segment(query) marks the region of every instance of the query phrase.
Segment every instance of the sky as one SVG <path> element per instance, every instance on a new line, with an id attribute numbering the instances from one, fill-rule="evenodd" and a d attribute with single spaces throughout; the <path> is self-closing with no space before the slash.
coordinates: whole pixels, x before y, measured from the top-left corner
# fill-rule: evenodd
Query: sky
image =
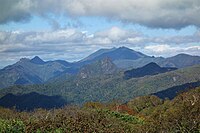
<path id="1" fill-rule="evenodd" d="M 114 0 L 0 0 L 0 68 L 2 68 L 17 61 L 22 57 L 32 58 L 37 55 L 46 60 L 62 59 L 70 62 L 77 61 L 102 48 L 108 48 L 124 46 L 128 47 L 134 50 L 142 52 L 147 55 L 168 57 L 183 53 L 200 56 L 200 0 Z"/>

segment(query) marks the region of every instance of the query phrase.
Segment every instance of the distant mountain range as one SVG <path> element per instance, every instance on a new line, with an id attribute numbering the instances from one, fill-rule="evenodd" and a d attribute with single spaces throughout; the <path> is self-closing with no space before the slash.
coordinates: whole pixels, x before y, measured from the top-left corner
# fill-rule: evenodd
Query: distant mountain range
<path id="1" fill-rule="evenodd" d="M 104 58 L 109 57 L 118 68 L 128 69 L 141 67 L 150 63 L 153 62 L 157 63 L 159 66 L 164 67 L 171 67 L 182 68 L 195 65 L 198 64 L 200 64 L 200 58 L 199 56 L 195 56 L 184 54 L 179 54 L 175 56 L 167 58 L 159 57 L 149 56 L 137 51 L 135 51 L 126 47 L 118 47 L 120 48 L 105 49 L 101 49 L 95 52 L 77 63 L 78 64 L 87 64 Z"/>
<path id="2" fill-rule="evenodd" d="M 163 73 L 175 70 L 178 68 L 166 67 L 161 67 L 155 63 L 152 62 L 140 68 L 138 68 L 126 71 L 124 73 L 125 76 L 124 77 L 125 79 L 136 78 L 143 77 L 147 75 L 155 75 L 161 73 Z"/>
<path id="3" fill-rule="evenodd" d="M 136 74 L 135 69 L 137 70 L 140 76 L 135 77 L 141 77 L 148 74 L 144 68 L 140 69 L 136 69 L 136 68 L 140 68 L 152 62 L 157 64 L 162 67 L 166 67 L 183 68 L 195 65 L 200 64 L 200 56 L 193 56 L 184 54 L 180 54 L 169 58 L 158 57 L 154 57 L 146 55 L 140 52 L 135 51 L 126 47 L 121 47 L 119 48 L 105 49 L 101 49 L 93 53 L 87 57 L 77 62 L 71 63 L 63 60 L 47 61 L 43 61 L 40 57 L 36 56 L 32 59 L 23 58 L 14 64 L 6 67 L 0 70 L 0 89 L 15 85 L 41 84 L 51 82 L 53 81 L 65 80 L 72 76 L 85 77 L 90 77 L 102 75 L 112 74 L 116 74 L 122 71 L 126 71 L 132 73 L 126 70 L 134 69 L 131 71 Z M 160 69 L 156 72 L 152 72 L 154 71 L 149 72 L 149 75 L 153 75 L 161 72 L 164 68 L 158 68 L 158 66 L 151 66 L 155 68 Z"/>
<path id="4" fill-rule="evenodd" d="M 12 65 L 10 65 L 0 70 L 0 88 L 2 88 L 10 86 L 16 84 L 22 84 L 20 85 L 27 84 L 38 84 L 43 83 L 51 79 L 61 75 L 64 73 L 71 74 L 77 73 L 77 71 L 76 67 L 72 67 L 72 64 L 65 61 L 55 60 L 57 61 L 49 61 L 45 62 L 37 56 L 32 59 L 23 58 L 19 61 Z"/>

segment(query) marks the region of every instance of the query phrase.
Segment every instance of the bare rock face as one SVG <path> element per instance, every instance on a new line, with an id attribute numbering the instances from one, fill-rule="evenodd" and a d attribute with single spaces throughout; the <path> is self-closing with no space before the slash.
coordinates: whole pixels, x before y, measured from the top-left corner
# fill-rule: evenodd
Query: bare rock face
<path id="1" fill-rule="evenodd" d="M 85 66 L 80 69 L 82 70 L 80 70 L 78 75 L 79 77 L 84 79 L 85 78 L 92 77 L 96 75 L 112 74 L 117 71 L 117 67 L 115 65 L 111 60 L 110 58 L 105 58 L 96 62 Z"/>
<path id="2" fill-rule="evenodd" d="M 106 74 L 111 74 L 116 71 L 116 67 L 115 64 L 110 60 L 112 59 L 106 58 L 102 60 L 100 60 L 101 65 L 100 66 L 102 70 L 103 73 Z"/>

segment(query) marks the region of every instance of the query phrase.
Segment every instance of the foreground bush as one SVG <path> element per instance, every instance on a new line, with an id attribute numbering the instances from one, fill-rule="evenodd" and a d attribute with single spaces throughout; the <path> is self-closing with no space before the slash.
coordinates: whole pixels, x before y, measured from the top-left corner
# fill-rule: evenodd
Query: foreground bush
<path id="1" fill-rule="evenodd" d="M 188 92 L 180 94 L 174 100 L 170 101 L 168 100 L 162 101 L 156 97 L 152 96 L 143 97 L 131 100 L 128 104 L 121 104 L 123 105 L 115 104 L 103 104 L 95 102 L 86 103 L 84 107 L 80 108 L 75 106 L 67 107 L 60 109 L 46 110 L 42 109 L 38 109 L 32 112 L 18 112 L 14 110 L 10 109 L 0 108 L 0 132 L 5 133 L 35 133 L 33 132 L 42 133 L 63 133 L 70 132 L 85 133 L 96 132 L 113 133 L 111 132 L 120 133 L 145 133 L 143 132 L 152 133 L 200 133 L 200 88 L 196 88 Z M 133 111 L 129 111 L 131 107 Z"/>
<path id="2" fill-rule="evenodd" d="M 19 120 L 6 120 L 0 119 L 0 132 L 3 133 L 21 133 L 25 132 L 25 126 L 23 122 Z"/>

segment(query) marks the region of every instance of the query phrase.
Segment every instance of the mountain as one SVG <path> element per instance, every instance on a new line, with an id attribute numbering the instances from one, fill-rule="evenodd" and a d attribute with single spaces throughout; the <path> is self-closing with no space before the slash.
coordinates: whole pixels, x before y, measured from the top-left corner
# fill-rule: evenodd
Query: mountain
<path id="1" fill-rule="evenodd" d="M 34 58 L 29 61 L 32 63 L 39 64 L 42 65 L 46 63 L 42 60 L 42 59 L 37 56 L 34 57 Z"/>
<path id="2" fill-rule="evenodd" d="M 200 82 L 200 65 L 196 65 L 191 67 L 183 68 L 168 72 L 162 73 L 155 75 L 146 76 L 138 78 L 133 78 L 126 80 L 124 78 L 124 74 L 121 72 L 117 72 L 113 74 L 109 74 L 97 75 L 85 78 L 75 77 L 69 78 L 65 80 L 59 80 L 53 81 L 47 84 L 31 85 L 22 86 L 20 85 L 10 87 L 0 90 L 0 97 L 2 97 L 9 93 L 18 94 L 24 94 L 34 92 L 45 95 L 59 95 L 65 98 L 73 104 L 78 104 L 82 105 L 86 102 L 91 101 L 110 102 L 114 99 L 120 99 L 123 103 L 135 97 L 140 96 L 147 95 L 162 91 L 175 86 L 180 86 L 189 83 Z"/>
<path id="3" fill-rule="evenodd" d="M 131 69 L 136 68 L 142 67 L 152 62 L 156 63 L 161 66 L 163 67 L 166 67 L 161 65 L 163 64 L 160 64 L 160 62 L 164 62 L 165 60 L 165 58 L 161 57 L 143 57 L 145 58 L 141 58 L 134 60 L 127 59 L 115 60 L 114 62 L 118 67 L 119 68 L 127 70 Z"/>
<path id="4" fill-rule="evenodd" d="M 115 65 L 119 69 L 125 70 L 129 70 L 135 68 L 139 68 L 144 66 L 152 62 L 157 64 L 162 67 L 170 67 L 183 68 L 195 65 L 200 64 L 200 56 L 194 56 L 183 54 L 175 55 L 177 56 L 167 58 L 159 57 L 148 56 L 140 52 L 135 51 L 126 47 L 118 47 L 120 48 L 105 49 L 101 49 L 80 61 L 71 63 L 66 61 L 61 60 L 49 61 L 43 61 L 40 57 L 36 56 L 32 59 L 23 58 L 15 64 L 6 67 L 0 70 L 0 88 L 4 88 L 9 86 L 16 85 L 38 84 L 48 82 L 49 80 L 56 79 L 58 82 L 60 75 L 63 81 L 64 77 L 77 74 L 80 75 L 80 71 L 84 71 L 89 74 L 90 73 L 96 73 L 94 72 L 101 68 L 99 67 L 95 69 L 95 65 L 93 63 L 95 63 L 108 57 L 112 62 L 111 66 Z M 99 70 L 95 75 L 102 73 L 102 70 Z M 89 65 L 86 68 L 85 65 Z M 93 70 L 88 70 L 92 68 Z M 94 67 L 91 65 L 90 64 L 94 65 Z"/>
<path id="5" fill-rule="evenodd" d="M 117 71 L 117 69 L 116 65 L 112 62 L 110 58 L 106 58 L 102 59 L 93 63 L 87 65 L 81 68 L 78 74 L 78 77 L 85 78 L 91 77 L 93 76 L 97 76 L 105 74 L 112 74 Z"/>
<path id="6" fill-rule="evenodd" d="M 125 70 L 132 68 L 138 68 L 148 64 L 152 62 L 154 62 L 163 67 L 171 67 L 182 68 L 195 65 L 200 64 L 200 57 L 198 56 L 193 56 L 185 54 L 181 54 L 171 57 L 167 58 L 159 57 L 149 56 L 137 51 L 135 51 L 126 47 L 118 47 L 120 48 L 102 49 L 101 49 L 97 51 L 80 61 L 76 63 L 76 65 L 80 65 L 82 66 L 101 59 L 106 58 L 104 57 L 109 57 L 118 68 L 127 69 Z"/>
<path id="7" fill-rule="evenodd" d="M 171 57 L 167 58 L 159 57 L 148 57 L 140 58 L 136 60 L 132 60 L 128 59 L 124 60 L 117 60 L 113 62 L 120 68 L 126 69 L 133 68 L 138 68 L 148 64 L 152 62 L 153 62 L 159 65 L 159 66 L 166 67 L 171 67 L 182 68 L 191 66 L 195 65 L 200 64 L 200 58 L 199 56 L 195 56 L 184 54 L 178 54 L 178 55 Z"/>
<path id="8" fill-rule="evenodd" d="M 10 86 L 16 84 L 38 84 L 43 83 L 51 79 L 61 75 L 64 73 L 72 74 L 73 73 L 77 70 L 68 63 L 64 61 L 53 61 L 45 62 L 37 56 L 32 59 L 24 58 L 12 65 L 10 65 L 0 70 L 0 88 L 2 88 Z"/>
<path id="9" fill-rule="evenodd" d="M 159 63 L 163 66 L 172 67 L 182 68 L 195 65 L 200 64 L 200 57 L 198 56 L 193 56 L 185 54 L 178 54 L 178 55 L 171 57 L 167 58 L 163 61 L 162 61 Z"/>
<path id="10" fill-rule="evenodd" d="M 140 68 L 129 70 L 124 72 L 124 78 L 127 79 L 134 78 L 143 77 L 149 75 L 155 75 L 161 73 L 163 73 L 175 70 L 178 68 L 163 67 L 160 67 L 160 66 L 153 62 L 150 63 Z"/>
<path id="11" fill-rule="evenodd" d="M 59 96 L 49 96 L 43 95 L 33 92 L 32 93 L 19 95 L 8 94 L 1 98 L 0 99 L 0 106 L 8 108 L 12 108 L 14 107 L 18 110 L 29 110 L 27 111 L 33 110 L 39 108 L 49 109 L 54 108 L 58 108 L 63 107 L 63 106 L 68 103 L 61 97 Z"/>
<path id="12" fill-rule="evenodd" d="M 199 87 L 200 85 L 200 81 L 196 81 L 198 82 L 187 83 L 182 85 L 172 87 L 158 92 L 151 94 L 154 95 L 162 99 L 166 99 L 167 98 L 171 100 L 177 96 L 179 94 L 183 92 L 187 91 L 196 87 Z"/>
<path id="13" fill-rule="evenodd" d="M 66 61 L 62 60 L 56 60 L 52 62 L 57 62 L 65 66 L 71 66 L 72 64 Z"/>
<path id="14" fill-rule="evenodd" d="M 81 60 L 80 63 L 84 63 L 85 64 L 87 63 L 96 61 L 107 57 L 111 59 L 112 61 L 119 60 L 123 60 L 121 59 L 125 60 L 129 59 L 130 60 L 134 60 L 145 57 L 149 57 L 148 56 L 144 54 L 133 50 L 126 47 L 118 47 L 120 48 L 105 49 L 101 49 L 85 58 L 86 59 Z"/>
<path id="15" fill-rule="evenodd" d="M 99 56 L 105 53 L 107 53 L 115 50 L 118 48 L 113 47 L 115 48 L 107 49 L 100 49 L 97 51 L 93 53 L 87 57 L 81 60 L 80 62 L 89 61 L 89 60 L 93 60 Z"/>

